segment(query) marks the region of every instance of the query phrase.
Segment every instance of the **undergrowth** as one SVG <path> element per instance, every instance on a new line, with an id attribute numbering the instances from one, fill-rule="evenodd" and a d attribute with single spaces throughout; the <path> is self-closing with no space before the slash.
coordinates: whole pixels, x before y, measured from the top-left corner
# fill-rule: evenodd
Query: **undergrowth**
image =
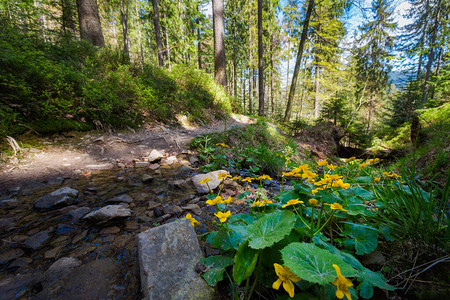
<path id="1" fill-rule="evenodd" d="M 257 123 L 241 128 L 236 127 L 226 131 L 218 133 L 214 133 L 198 137 L 191 142 L 191 147 L 197 150 L 205 165 L 200 168 L 204 171 L 208 171 L 217 170 L 223 168 L 242 169 L 246 169 L 254 173 L 264 173 L 273 174 L 280 173 L 288 165 L 298 160 L 298 153 L 297 146 L 293 140 L 287 137 L 274 126 L 260 119 Z"/>
<path id="2" fill-rule="evenodd" d="M 96 48 L 85 42 L 71 39 L 63 39 L 56 45 L 16 29 L 6 24 L 0 24 L 0 138 L 7 136 L 16 136 L 27 131 L 46 134 L 74 130 L 92 130 L 90 129 L 136 127 L 144 121 L 163 121 L 176 124 L 178 115 L 186 116 L 192 122 L 208 123 L 211 112 L 217 116 L 222 116 L 231 112 L 231 101 L 222 87 L 217 86 L 209 75 L 190 66 L 178 65 L 169 70 L 147 65 L 144 68 L 130 64 L 121 51 L 116 51 L 109 48 Z"/>

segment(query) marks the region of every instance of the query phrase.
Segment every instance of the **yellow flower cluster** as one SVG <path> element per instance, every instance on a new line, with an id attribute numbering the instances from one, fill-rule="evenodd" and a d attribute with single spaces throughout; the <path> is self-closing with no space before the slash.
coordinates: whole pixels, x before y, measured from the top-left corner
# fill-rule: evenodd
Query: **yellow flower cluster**
<path id="1" fill-rule="evenodd" d="M 250 207 L 260 207 L 270 203 L 274 203 L 270 200 L 269 200 L 265 199 L 267 200 L 255 201 L 252 205 L 251 203 Z"/>
<path id="2" fill-rule="evenodd" d="M 223 180 L 229 177 L 231 178 L 232 176 L 225 172 L 223 173 L 218 174 L 218 178 L 219 180 Z"/>
<path id="3" fill-rule="evenodd" d="M 326 159 L 318 161 L 317 160 L 317 164 L 320 166 L 326 166 L 328 163 Z"/>
<path id="4" fill-rule="evenodd" d="M 391 171 L 392 172 L 383 172 L 382 174 L 390 178 L 394 179 L 396 178 L 400 178 L 401 176 Z"/>
<path id="5" fill-rule="evenodd" d="M 380 160 L 377 158 L 373 159 L 369 159 L 365 162 L 361 164 L 360 164 L 359 168 L 361 169 L 369 165 L 370 165 L 375 162 L 377 162 Z"/>
<path id="6" fill-rule="evenodd" d="M 267 179 L 270 180 L 274 180 L 268 175 L 262 175 L 258 177 L 257 176 L 256 180 L 263 180 Z"/>
<path id="7" fill-rule="evenodd" d="M 212 206 L 216 205 L 220 203 L 221 204 L 227 204 L 231 202 L 232 198 L 230 197 L 229 197 L 226 199 L 222 199 L 221 195 L 214 198 L 215 199 L 208 200 L 205 202 L 208 206 Z"/>
<path id="8" fill-rule="evenodd" d="M 217 143 L 216 146 L 221 146 L 225 148 L 229 148 L 231 147 L 223 143 Z"/>
<path id="9" fill-rule="evenodd" d="M 315 178 L 318 176 L 317 174 L 309 170 L 309 165 L 307 164 L 303 165 L 300 165 L 300 166 L 293 169 L 292 171 L 288 172 L 282 172 L 283 176 L 288 177 L 294 177 L 306 179 L 309 183 L 313 183 Z"/>
<path id="10" fill-rule="evenodd" d="M 347 160 L 347 164 L 348 163 L 356 159 L 356 157 L 351 157 Z"/>

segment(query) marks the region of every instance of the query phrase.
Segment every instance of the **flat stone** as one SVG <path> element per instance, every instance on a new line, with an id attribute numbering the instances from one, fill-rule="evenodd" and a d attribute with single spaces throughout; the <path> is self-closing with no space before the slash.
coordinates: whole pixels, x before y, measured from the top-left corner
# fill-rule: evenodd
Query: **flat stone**
<path id="1" fill-rule="evenodd" d="M 14 261 L 8 266 L 11 268 L 20 268 L 24 267 L 28 265 L 32 262 L 32 259 L 28 257 L 20 257 Z"/>
<path id="2" fill-rule="evenodd" d="M 188 210 L 191 211 L 196 215 L 200 215 L 202 214 L 202 210 L 199 205 L 195 204 L 188 204 L 184 206 L 182 206 L 183 211 L 184 210 Z"/>
<path id="3" fill-rule="evenodd" d="M 212 172 L 205 174 L 199 174 L 192 177 L 192 180 L 194 184 L 197 189 L 198 193 L 205 193 L 203 194 L 209 193 L 209 190 L 208 185 L 213 190 L 219 186 L 222 181 L 218 179 L 218 175 L 222 173 L 227 173 L 228 175 L 228 172 L 224 170 L 220 170 Z M 201 183 L 199 182 L 203 180 L 207 178 L 213 179 L 210 181 L 206 184 L 207 183 Z"/>
<path id="4" fill-rule="evenodd" d="M 51 249 L 45 252 L 44 254 L 44 258 L 49 259 L 51 259 L 56 258 L 61 251 L 62 249 L 60 247 L 56 247 L 56 248 Z"/>
<path id="5" fill-rule="evenodd" d="M 131 210 L 127 208 L 125 208 L 121 205 L 109 205 L 104 207 L 90 213 L 84 216 L 82 220 L 93 221 L 100 223 L 103 223 L 116 218 L 123 218 L 131 216 Z"/>
<path id="6" fill-rule="evenodd" d="M 187 180 L 179 179 L 177 180 L 171 181 L 170 184 L 176 187 L 181 188 L 189 181 Z"/>
<path id="7" fill-rule="evenodd" d="M 75 258 L 71 257 L 63 257 L 58 260 L 52 264 L 44 274 L 44 279 L 42 283 L 43 287 L 45 288 L 49 286 L 53 283 L 66 277 L 75 269 L 81 265 L 81 261 Z"/>
<path id="8" fill-rule="evenodd" d="M 150 163 L 147 161 L 135 161 L 134 164 L 135 167 L 138 168 L 149 167 Z"/>
<path id="9" fill-rule="evenodd" d="M 88 207 L 82 207 L 75 209 L 67 213 L 72 217 L 73 220 L 78 220 L 82 218 L 84 216 L 90 212 L 91 212 L 92 209 Z"/>
<path id="10" fill-rule="evenodd" d="M 165 160 L 165 164 L 170 165 L 174 164 L 177 160 L 177 157 L 175 156 L 171 156 L 169 157 Z"/>
<path id="11" fill-rule="evenodd" d="M 102 235 L 106 235 L 119 233 L 120 232 L 120 228 L 116 226 L 110 226 L 112 227 L 107 227 L 101 230 L 100 233 Z"/>
<path id="12" fill-rule="evenodd" d="M 150 229 L 138 235 L 138 254 L 140 269 L 141 285 L 144 292 L 144 299 L 150 300 L 181 299 L 215 299 L 214 295 L 214 291 L 195 270 L 195 267 L 202 257 L 202 253 L 194 230 L 189 221 L 185 219 Z"/>
<path id="13" fill-rule="evenodd" d="M 49 239 L 50 238 L 49 233 L 47 230 L 44 230 L 33 235 L 26 240 L 25 240 L 24 244 L 25 246 L 34 250 L 38 249 L 44 246 L 45 244 Z"/>
<path id="14" fill-rule="evenodd" d="M 155 207 L 159 207 L 163 204 L 153 201 L 149 201 L 148 204 L 148 209 L 154 209 Z"/>
<path id="15" fill-rule="evenodd" d="M 12 218 L 6 218 L 0 219 L 0 230 L 4 230 L 7 231 L 15 226 L 15 221 L 18 220 L 14 217 L 10 217 Z"/>
<path id="16" fill-rule="evenodd" d="M 163 208 L 163 212 L 166 214 L 168 214 L 173 215 L 178 214 L 183 212 L 183 209 L 179 206 L 173 205 L 171 206 L 170 206 Z"/>
<path id="17" fill-rule="evenodd" d="M 18 201 L 15 199 L 9 198 L 4 199 L 0 200 L 0 207 L 7 208 L 14 208 L 18 206 Z"/>
<path id="18" fill-rule="evenodd" d="M 20 249 L 12 249 L 8 251 L 0 254 L 0 265 L 9 263 L 11 261 L 16 259 L 20 257 L 24 254 L 24 251 Z"/>
<path id="19" fill-rule="evenodd" d="M 149 182 L 153 180 L 154 178 L 153 176 L 146 174 L 145 173 L 142 177 L 142 182 Z"/>
<path id="20" fill-rule="evenodd" d="M 149 168 L 153 170 L 158 170 L 156 169 L 160 168 L 160 165 L 156 163 L 152 164 L 151 165 L 150 163 Z"/>
<path id="21" fill-rule="evenodd" d="M 133 198 L 127 194 L 123 194 L 121 195 L 120 195 L 108 200 L 107 202 L 114 203 L 129 203 L 133 202 Z"/>
<path id="22" fill-rule="evenodd" d="M 193 165 L 194 165 L 199 162 L 199 160 L 198 156 L 190 156 L 189 159 L 190 164 Z"/>
<path id="23" fill-rule="evenodd" d="M 111 163 L 106 163 L 102 164 L 98 164 L 86 165 L 85 167 L 86 169 L 97 170 L 105 170 L 114 168 L 114 165 Z"/>
<path id="24" fill-rule="evenodd" d="M 85 238 L 88 232 L 88 230 L 84 230 L 84 231 L 76 236 L 72 239 L 72 244 L 75 244 L 82 240 L 84 238 Z"/>
<path id="25" fill-rule="evenodd" d="M 40 281 L 41 277 L 37 274 L 28 273 L 26 274 L 21 274 L 4 278 L 4 279 L 0 280 L 0 291 L 1 299 L 18 299 L 26 294 L 31 287 L 35 284 Z"/>
<path id="26" fill-rule="evenodd" d="M 65 278 L 55 282 L 43 290 L 32 299 L 112 299 L 121 298 L 114 294 L 116 290 L 114 285 L 121 274 L 119 268 L 119 264 L 110 258 L 96 260 L 80 266 L 73 268 L 77 263 L 68 261 L 65 267 L 60 269 L 62 274 Z"/>
<path id="27" fill-rule="evenodd" d="M 78 196 L 78 191 L 74 189 L 67 187 L 63 187 L 49 194 L 43 196 L 36 200 L 33 206 L 40 209 L 49 209 L 54 208 L 58 206 L 66 206 L 71 204 L 75 202 L 75 198 Z"/>
<path id="28" fill-rule="evenodd" d="M 154 162 L 158 160 L 159 160 L 165 156 L 162 153 L 155 149 L 153 149 L 148 157 L 146 157 L 150 163 Z"/>

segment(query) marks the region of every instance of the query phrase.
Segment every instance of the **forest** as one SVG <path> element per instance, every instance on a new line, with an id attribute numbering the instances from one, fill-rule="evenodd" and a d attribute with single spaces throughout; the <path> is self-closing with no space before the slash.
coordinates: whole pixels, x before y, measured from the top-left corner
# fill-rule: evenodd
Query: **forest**
<path id="1" fill-rule="evenodd" d="M 203 271 L 197 272 L 207 287 L 192 299 L 443 299 L 450 291 L 450 283 L 445 271 L 450 259 L 449 199 L 450 179 L 450 0 L 81 0 L 0 0 L 0 202 L 0 229 L 5 229 L 0 250 L 0 293 L 12 298 L 70 299 L 81 285 L 80 295 L 119 299 L 158 299 L 157 292 L 147 291 L 137 266 L 142 250 L 135 240 L 142 238 L 139 233 L 188 219 L 200 241 Z M 117 259 L 114 267 L 129 275 L 91 287 L 84 272 L 100 259 Z M 73 287 L 61 288 L 62 280 L 49 281 L 48 274 L 57 259 L 77 258 Z M 94 216 L 96 211 L 125 202 L 122 214 L 100 221 Z M 89 207 L 84 215 L 66 222 L 68 212 L 61 211 L 77 205 L 73 210 Z M 76 189 L 57 201 L 57 190 L 69 187 Z M 116 246 L 115 242 L 126 235 L 134 241 Z M 129 201 L 110 201 L 126 195 Z M 39 246 L 34 246 L 39 233 Z"/>

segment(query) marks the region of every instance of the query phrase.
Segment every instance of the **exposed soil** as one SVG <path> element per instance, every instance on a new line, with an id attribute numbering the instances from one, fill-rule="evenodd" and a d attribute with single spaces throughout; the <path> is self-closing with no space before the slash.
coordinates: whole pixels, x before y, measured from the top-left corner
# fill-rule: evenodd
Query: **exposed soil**
<path id="1" fill-rule="evenodd" d="M 29 148 L 22 148 L 16 156 L 6 157 L 6 162 L 0 164 L 0 188 L 12 186 L 31 179 L 37 179 L 41 180 L 61 176 L 74 176 L 83 174 L 92 170 L 100 170 L 131 166 L 137 161 L 145 161 L 145 157 L 154 149 L 164 152 L 166 156 L 176 155 L 186 151 L 191 140 L 197 136 L 229 129 L 233 127 L 242 127 L 255 122 L 253 118 L 240 115 L 233 115 L 229 120 L 217 120 L 208 125 L 201 127 L 188 126 L 187 122 L 180 121 L 185 125 L 180 127 L 170 127 L 166 125 L 158 125 L 146 126 L 136 131 L 132 129 L 120 132 L 110 132 L 112 133 L 94 131 L 88 132 L 74 132 L 38 138 L 36 142 L 43 145 L 41 149 Z M 21 145 L 21 140 L 17 139 L 19 146 Z"/>

